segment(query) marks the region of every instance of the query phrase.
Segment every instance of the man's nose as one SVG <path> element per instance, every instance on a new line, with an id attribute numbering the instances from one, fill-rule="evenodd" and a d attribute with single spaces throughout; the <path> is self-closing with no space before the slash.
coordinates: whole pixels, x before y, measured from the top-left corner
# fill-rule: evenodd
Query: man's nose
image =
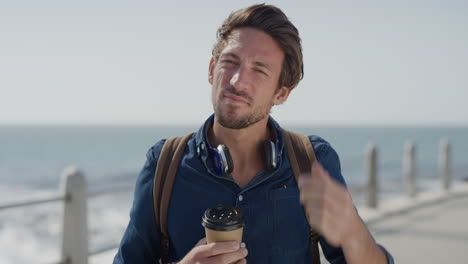
<path id="1" fill-rule="evenodd" d="M 242 67 L 239 67 L 232 76 L 230 82 L 231 85 L 237 90 L 246 90 L 248 87 L 251 81 L 248 73 L 246 69 Z"/>

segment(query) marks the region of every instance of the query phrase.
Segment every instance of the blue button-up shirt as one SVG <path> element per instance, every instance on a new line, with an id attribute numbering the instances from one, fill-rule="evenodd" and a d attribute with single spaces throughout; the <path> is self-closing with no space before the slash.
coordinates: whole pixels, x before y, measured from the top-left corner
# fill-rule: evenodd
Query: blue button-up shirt
<path id="1" fill-rule="evenodd" d="M 207 130 L 213 119 L 212 115 L 188 142 L 175 179 L 169 206 L 167 223 L 171 244 L 171 261 L 180 261 L 205 234 L 201 221 L 203 213 L 207 208 L 219 205 L 232 205 L 243 209 L 245 222 L 243 238 L 249 253 L 247 257 L 247 263 L 307 263 L 311 263 L 311 253 L 309 241 L 309 226 L 299 199 L 299 191 L 290 165 L 279 125 L 271 117 L 268 124 L 275 129 L 277 136 L 276 142 L 279 152 L 277 169 L 271 172 L 264 170 L 260 172 L 243 188 L 239 187 L 230 175 L 217 175 L 212 158 L 208 151 Z M 160 234 L 155 219 L 153 201 L 153 183 L 155 170 L 159 155 L 165 141 L 161 140 L 148 151 L 147 160 L 136 182 L 134 200 L 130 215 L 130 221 L 122 239 L 114 264 L 127 263 L 157 263 L 161 255 L 160 246 Z M 336 181 L 345 185 L 341 172 L 338 155 L 328 142 L 317 136 L 309 136 L 317 159 Z M 324 239 L 319 239 L 324 255 L 330 263 L 346 263 L 341 249 L 330 246 Z M 387 257 L 392 264 L 391 257 L 387 252 Z"/>

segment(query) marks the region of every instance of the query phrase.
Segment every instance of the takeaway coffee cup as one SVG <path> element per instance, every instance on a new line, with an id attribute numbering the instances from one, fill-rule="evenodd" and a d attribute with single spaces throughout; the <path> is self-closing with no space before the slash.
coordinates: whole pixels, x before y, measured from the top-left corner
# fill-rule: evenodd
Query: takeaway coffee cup
<path id="1" fill-rule="evenodd" d="M 202 224 L 205 228 L 205 231 L 207 243 L 227 241 L 237 241 L 241 244 L 244 223 L 243 214 L 240 208 L 235 207 L 231 206 L 221 206 L 223 205 L 211 208 L 208 208 L 205 212 L 202 218 Z"/>

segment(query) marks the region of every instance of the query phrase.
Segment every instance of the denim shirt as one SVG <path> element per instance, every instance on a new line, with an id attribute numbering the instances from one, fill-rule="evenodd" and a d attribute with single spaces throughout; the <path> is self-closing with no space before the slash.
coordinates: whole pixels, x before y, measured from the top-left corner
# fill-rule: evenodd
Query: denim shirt
<path id="1" fill-rule="evenodd" d="M 311 251 L 308 237 L 309 233 L 309 226 L 299 199 L 299 191 L 289 162 L 280 127 L 271 117 L 269 123 L 277 132 L 278 168 L 270 173 L 263 169 L 243 188 L 239 187 L 230 175 L 219 176 L 215 172 L 213 161 L 207 149 L 206 132 L 214 116 L 211 116 L 199 130 L 189 139 L 175 179 L 169 206 L 167 223 L 171 244 L 171 261 L 180 261 L 205 234 L 201 221 L 205 209 L 219 205 L 233 205 L 242 209 L 245 223 L 243 235 L 243 240 L 248 250 L 247 263 L 307 263 L 311 263 Z M 136 182 L 133 205 L 130 214 L 130 221 L 121 242 L 113 263 L 157 263 L 161 255 L 160 248 L 160 236 L 154 215 L 153 196 L 153 184 L 154 174 L 159 155 L 165 140 L 161 140 L 148 151 L 147 160 Z M 338 155 L 328 142 L 317 136 L 309 136 L 317 159 L 336 181 L 345 185 L 342 175 Z M 321 236 L 319 240 L 325 256 L 330 263 L 346 263 L 341 249 L 330 246 Z M 390 263 L 394 263 L 391 256 L 384 250 Z"/>

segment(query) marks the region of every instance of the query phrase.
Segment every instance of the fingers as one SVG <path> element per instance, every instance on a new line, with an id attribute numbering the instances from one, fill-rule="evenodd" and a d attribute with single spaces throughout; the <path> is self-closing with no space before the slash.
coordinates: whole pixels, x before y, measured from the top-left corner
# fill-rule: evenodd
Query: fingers
<path id="1" fill-rule="evenodd" d="M 299 178 L 299 183 L 298 181 L 299 186 L 309 182 L 317 182 L 318 184 L 322 184 L 326 183 L 331 180 L 331 176 L 328 173 L 318 161 L 312 163 L 311 171 L 311 175 L 306 174 L 302 174 Z"/>
<path id="2" fill-rule="evenodd" d="M 248 251 L 246 248 L 240 248 L 240 249 L 234 252 L 227 253 L 215 256 L 209 258 L 209 263 L 227 263 L 225 264 L 232 263 L 246 263 L 245 260 L 246 255 L 247 257 Z"/>
<path id="3" fill-rule="evenodd" d="M 331 180 L 331 178 L 329 174 L 328 173 L 319 162 L 313 162 L 311 169 L 313 178 L 314 176 L 319 178 L 325 181 Z"/>
<path id="4" fill-rule="evenodd" d="M 239 250 L 240 249 L 240 245 L 241 244 L 236 241 L 230 241 L 226 242 L 219 242 L 211 243 L 204 245 L 200 245 L 200 249 L 205 257 L 219 255 L 221 254 L 234 252 Z"/>
<path id="5" fill-rule="evenodd" d="M 305 209 L 313 209 L 321 211 L 328 212 L 333 214 L 343 212 L 343 205 L 348 204 L 351 199 L 348 192 L 337 183 L 325 184 L 320 185 L 315 182 L 311 182 L 303 184 L 300 188 L 300 201 Z"/>
<path id="6" fill-rule="evenodd" d="M 206 241 L 206 237 L 202 238 L 195 246 L 195 247 L 198 246 L 207 244 Z"/>
<path id="7" fill-rule="evenodd" d="M 303 206 L 307 216 L 308 221 L 311 227 L 316 230 L 333 246 L 338 246 L 346 240 L 346 234 L 354 227 L 350 223 L 355 222 L 356 214 L 351 196 L 346 188 L 332 178 L 329 174 L 318 162 L 314 162 L 311 171 L 312 177 L 303 176 L 300 177 L 298 185 L 300 192 L 300 201 Z"/>
<path id="8" fill-rule="evenodd" d="M 299 177 L 298 186 L 301 191 L 313 192 L 317 192 L 322 193 L 330 190 L 334 192 L 343 190 L 347 191 L 346 188 L 332 178 L 328 172 L 323 167 L 320 163 L 314 162 L 312 166 L 311 171 L 312 176 L 311 177 L 307 175 L 302 175 Z"/>
<path id="9" fill-rule="evenodd" d="M 246 264 L 246 262 L 247 264 L 246 259 L 242 259 L 234 263 L 237 264 Z"/>
<path id="10" fill-rule="evenodd" d="M 243 259 L 247 256 L 248 252 L 246 248 L 241 248 L 240 243 L 236 241 L 216 242 L 207 244 L 206 238 L 202 238 L 194 247 L 179 263 L 188 264 L 196 263 L 211 264 L 224 264 L 239 263 L 243 264 L 247 262 Z"/>

